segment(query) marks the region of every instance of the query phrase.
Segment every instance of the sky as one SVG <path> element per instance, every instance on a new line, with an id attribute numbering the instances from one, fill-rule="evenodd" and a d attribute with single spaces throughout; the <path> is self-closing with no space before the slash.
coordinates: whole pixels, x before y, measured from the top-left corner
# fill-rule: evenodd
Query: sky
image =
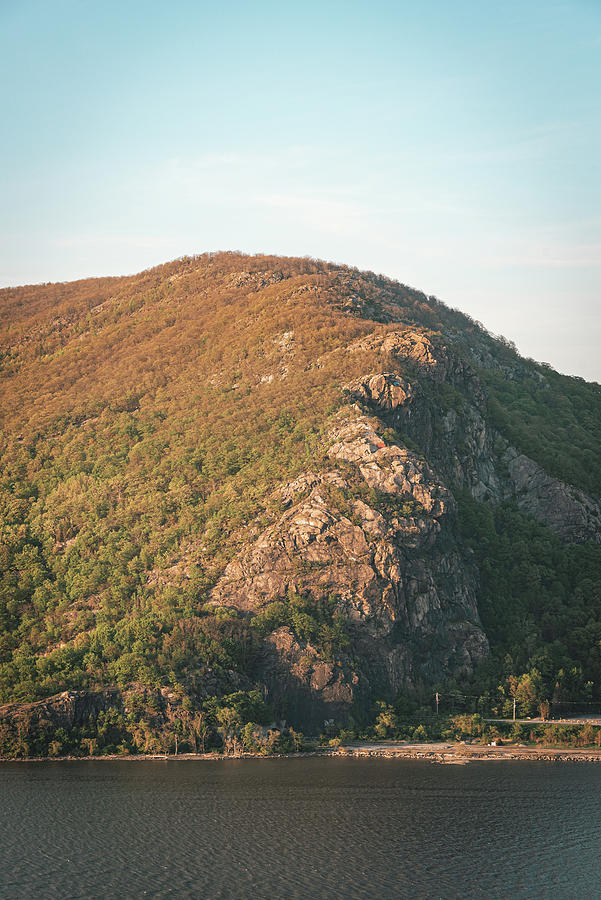
<path id="1" fill-rule="evenodd" d="M 0 0 L 0 286 L 132 273 L 183 255 L 221 249 L 315 257 L 380 272 L 438 297 L 516 342 L 519 351 L 566 373 L 601 382 L 601 0 L 390 0 L 210 2 L 179 0 Z"/>

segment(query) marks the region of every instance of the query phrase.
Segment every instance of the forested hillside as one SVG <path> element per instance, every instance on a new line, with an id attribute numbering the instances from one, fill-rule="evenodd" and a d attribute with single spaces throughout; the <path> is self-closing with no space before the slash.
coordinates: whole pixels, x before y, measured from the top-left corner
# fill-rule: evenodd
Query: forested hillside
<path id="1" fill-rule="evenodd" d="M 601 700 L 601 388 L 521 358 L 509 343 L 432 297 L 374 274 L 312 260 L 220 253 L 178 260 L 134 276 L 1 290 L 0 703 L 9 704 L 0 715 L 0 750 L 12 754 L 113 749 L 144 751 L 170 746 L 175 737 L 191 748 L 246 739 L 293 747 L 298 729 L 315 734 L 328 725 L 367 728 L 383 709 L 429 704 L 434 689 L 473 698 L 474 709 L 502 711 L 516 695 L 526 715 L 548 702 Z M 38 703 L 64 691 L 77 691 L 76 700 Z"/>

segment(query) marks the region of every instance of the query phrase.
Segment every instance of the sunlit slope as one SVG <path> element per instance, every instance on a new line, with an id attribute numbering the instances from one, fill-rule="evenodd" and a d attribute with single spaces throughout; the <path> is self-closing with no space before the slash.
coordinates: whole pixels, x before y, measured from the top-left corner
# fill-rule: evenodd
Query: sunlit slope
<path id="1" fill-rule="evenodd" d="M 31 700 L 68 688 L 175 686 L 195 703 L 224 691 L 285 684 L 283 673 L 310 657 L 313 674 L 331 665 L 332 703 L 369 703 L 373 697 L 445 677 L 466 677 L 486 649 L 477 610 L 480 602 L 493 652 L 504 658 L 525 617 L 533 622 L 533 652 L 514 664 L 524 669 L 547 635 L 557 643 L 574 623 L 544 631 L 534 595 L 512 574 L 507 602 L 467 546 L 495 550 L 494 527 L 505 528 L 477 511 L 511 503 L 565 541 L 596 541 L 600 476 L 601 395 L 598 388 L 521 358 L 507 341 L 493 338 L 477 323 L 422 293 L 377 275 L 315 261 L 223 253 L 182 259 L 134 276 L 0 290 L 3 353 L 0 380 L 2 519 L 0 621 L 0 699 Z M 562 586 L 564 605 L 575 592 L 580 574 L 591 582 L 579 618 L 598 622 L 595 548 L 583 564 L 556 560 L 568 551 L 552 541 L 534 562 L 540 577 Z M 332 520 L 316 540 L 331 550 L 308 567 L 301 545 L 286 549 L 288 522 L 309 522 L 321 502 Z M 397 591 L 386 635 L 372 624 L 368 642 L 351 607 L 363 590 L 365 603 Z M 549 683 L 570 659 L 596 670 L 599 661 L 591 649 L 589 663 L 573 648 L 549 662 Z M 427 634 L 398 618 L 412 603 L 432 617 Z M 403 558 L 398 583 L 382 563 L 391 546 Z M 325 696 L 327 685 L 298 700 L 299 717 Z M 257 591 L 257 578 L 274 565 L 273 596 Z M 402 466 L 410 475 L 405 483 L 385 480 Z M 366 451 L 353 428 L 375 435 Z M 517 552 L 505 543 L 502 572 Z M 370 533 L 373 516 L 382 516 L 381 533 Z M 290 635 L 287 647 L 274 644 L 275 633 Z M 456 509 L 458 500 L 465 513 L 459 528 Z M 595 647 L 596 624 L 585 640 Z M 448 611 L 434 622 L 441 603 Z"/>

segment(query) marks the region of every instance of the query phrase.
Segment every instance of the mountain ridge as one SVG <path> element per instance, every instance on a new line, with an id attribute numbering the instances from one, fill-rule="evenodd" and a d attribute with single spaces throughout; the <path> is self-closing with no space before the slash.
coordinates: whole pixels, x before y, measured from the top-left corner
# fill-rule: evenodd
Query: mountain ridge
<path id="1" fill-rule="evenodd" d="M 0 291 L 0 316 L 5 338 L 0 374 L 3 430 L 3 571 L 0 646 L 0 700 L 34 702 L 63 690 L 133 692 L 179 708 L 177 721 L 205 714 L 217 730 L 218 716 L 238 703 L 238 719 L 275 715 L 315 732 L 325 722 L 368 722 L 376 703 L 420 702 L 435 685 L 468 685 L 502 708 L 510 677 L 534 682 L 530 705 L 558 698 L 565 673 L 577 668 L 572 695 L 600 696 L 601 540 L 600 388 L 520 357 L 510 343 L 432 297 L 380 276 L 318 261 L 224 253 L 184 258 L 130 277 Z M 138 724 L 150 701 L 140 700 L 137 714 L 120 706 L 122 740 L 146 748 L 169 734 L 175 712 Z M 538 551 L 537 559 L 504 566 L 513 581 L 505 602 L 496 595 L 494 529 L 510 558 Z M 532 584 L 532 572 L 562 625 L 550 627 Z M 570 616 L 587 632 L 587 650 L 570 647 Z M 530 548 L 511 544 L 510 524 L 536 536 Z M 525 650 L 516 644 L 519 617 L 533 644 Z M 7 741 L 14 746 L 13 712 Z"/>

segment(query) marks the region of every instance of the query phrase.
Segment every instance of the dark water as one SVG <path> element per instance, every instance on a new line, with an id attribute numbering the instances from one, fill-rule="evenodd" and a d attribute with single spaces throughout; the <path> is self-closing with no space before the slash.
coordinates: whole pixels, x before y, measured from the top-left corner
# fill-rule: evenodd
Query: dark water
<path id="1" fill-rule="evenodd" d="M 601 897 L 601 765 L 498 762 L 453 766 L 394 760 L 309 760 L 89 762 L 9 764 L 0 765 L 0 896 L 10 898 L 123 898 L 146 897 L 259 898 L 348 898 L 446 897 L 576 898 Z"/>

